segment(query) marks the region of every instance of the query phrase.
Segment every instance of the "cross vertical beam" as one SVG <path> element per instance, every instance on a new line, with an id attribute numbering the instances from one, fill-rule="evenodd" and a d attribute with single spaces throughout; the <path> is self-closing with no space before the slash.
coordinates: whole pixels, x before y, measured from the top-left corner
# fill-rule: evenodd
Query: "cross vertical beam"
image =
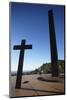
<path id="1" fill-rule="evenodd" d="M 58 66 L 58 60 L 57 47 L 56 42 L 55 29 L 54 24 L 53 11 L 51 10 L 49 10 L 48 13 L 49 26 L 49 30 L 50 42 L 51 55 L 51 59 L 52 71 L 52 76 L 54 77 L 58 77 L 59 73 Z"/>
<path id="2" fill-rule="evenodd" d="M 24 54 L 25 48 L 28 49 L 32 49 L 32 45 L 25 45 L 25 42 L 27 41 L 23 40 L 21 41 L 21 45 L 15 45 L 13 49 L 16 50 L 20 50 L 19 60 L 17 73 L 16 83 L 15 88 L 19 89 L 20 88 L 21 88 L 22 75 L 23 71 L 23 66 L 24 58 Z"/>
<path id="3" fill-rule="evenodd" d="M 21 49 L 20 52 L 19 58 L 18 69 L 17 73 L 16 84 L 15 88 L 21 88 L 21 82 L 22 76 L 23 70 L 22 72 L 23 67 L 24 55 L 24 49 Z M 25 45 L 25 41 L 22 41 L 21 44 L 22 45 L 24 46 Z"/>

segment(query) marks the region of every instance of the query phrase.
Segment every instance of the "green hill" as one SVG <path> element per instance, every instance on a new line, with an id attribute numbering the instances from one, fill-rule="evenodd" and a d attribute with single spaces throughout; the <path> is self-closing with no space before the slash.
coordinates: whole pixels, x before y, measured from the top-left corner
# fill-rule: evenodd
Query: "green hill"
<path id="1" fill-rule="evenodd" d="M 33 72 L 32 70 L 32 74 L 34 74 L 41 73 L 39 74 L 43 73 L 45 74 L 46 73 L 51 73 L 51 63 L 46 63 L 44 64 L 37 69 L 36 68 Z M 65 70 L 64 66 L 65 67 L 64 63 L 65 65 L 65 61 L 63 60 L 58 60 L 59 70 L 60 73 L 64 73 L 64 68 Z"/>

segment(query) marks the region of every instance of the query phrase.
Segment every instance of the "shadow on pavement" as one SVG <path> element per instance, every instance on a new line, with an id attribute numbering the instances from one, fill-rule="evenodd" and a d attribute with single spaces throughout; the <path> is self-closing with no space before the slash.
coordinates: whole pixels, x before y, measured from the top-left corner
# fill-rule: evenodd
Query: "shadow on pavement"
<path id="1" fill-rule="evenodd" d="M 41 81 L 50 82 L 62 82 L 60 80 L 50 79 L 46 79 L 42 77 L 38 77 L 37 79 Z"/>
<path id="2" fill-rule="evenodd" d="M 37 92 L 35 91 L 42 92 L 46 92 L 59 94 L 64 94 L 64 92 L 50 91 L 46 90 L 37 89 L 25 88 L 19 88 L 21 89 L 30 91 L 34 91 Z"/>

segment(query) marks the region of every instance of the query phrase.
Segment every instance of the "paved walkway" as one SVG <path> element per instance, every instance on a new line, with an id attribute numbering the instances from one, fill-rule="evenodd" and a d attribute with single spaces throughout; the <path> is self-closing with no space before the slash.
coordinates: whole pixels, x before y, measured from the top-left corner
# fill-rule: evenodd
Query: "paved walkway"
<path id="1" fill-rule="evenodd" d="M 21 88 L 22 89 L 15 89 L 16 76 L 11 76 L 11 90 L 10 88 L 11 91 L 10 92 L 11 96 L 10 94 L 11 97 L 26 96 L 41 96 L 42 95 L 43 96 L 48 95 L 63 94 L 64 94 L 64 78 L 63 77 L 56 79 L 58 78 L 52 78 L 50 74 L 44 74 L 40 75 L 37 74 L 33 75 L 23 75 L 22 79 Z"/>

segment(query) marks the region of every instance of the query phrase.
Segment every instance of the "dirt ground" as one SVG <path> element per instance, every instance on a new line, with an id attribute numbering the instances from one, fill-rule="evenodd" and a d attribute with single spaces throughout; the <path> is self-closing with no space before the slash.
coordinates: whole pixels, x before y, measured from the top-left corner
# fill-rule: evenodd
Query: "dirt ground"
<path id="1" fill-rule="evenodd" d="M 51 77 L 51 74 L 44 74 L 38 75 L 40 74 L 36 74 L 32 75 L 23 75 L 22 78 L 21 89 L 15 89 L 16 77 L 17 76 L 10 76 L 10 97 L 20 97 L 20 96 L 24 97 L 27 96 L 25 97 L 30 96 L 40 96 L 55 95 L 64 94 L 65 90 L 64 92 L 64 77 L 62 77 L 63 75 L 62 76 L 57 78 L 55 77 L 56 78 Z"/>

